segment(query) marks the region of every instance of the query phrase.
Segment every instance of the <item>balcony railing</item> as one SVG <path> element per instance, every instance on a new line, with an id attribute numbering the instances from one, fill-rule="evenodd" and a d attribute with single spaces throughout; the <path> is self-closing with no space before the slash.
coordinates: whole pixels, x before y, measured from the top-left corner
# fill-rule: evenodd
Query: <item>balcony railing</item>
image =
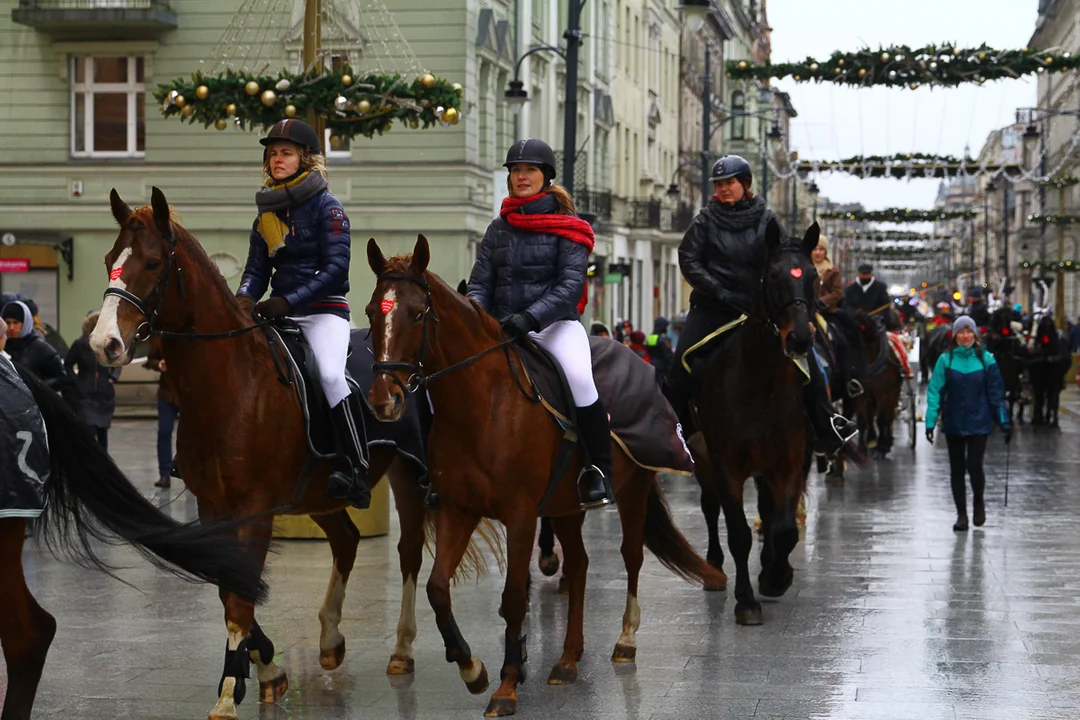
<path id="1" fill-rule="evenodd" d="M 626 225 L 630 228 L 650 228 L 661 229 L 662 204 L 660 200 L 630 200 L 626 206 Z"/>
<path id="2" fill-rule="evenodd" d="M 58 37 L 77 39 L 133 39 L 154 37 L 163 32 L 177 27 L 177 16 L 168 0 L 19 0 L 18 6 L 12 10 L 12 20 L 16 23 L 30 26 Z"/>
<path id="3" fill-rule="evenodd" d="M 583 216 L 590 215 L 597 221 L 606 223 L 612 220 L 612 192 L 608 190 L 601 190 L 584 188 L 576 192 L 575 203 L 578 214 Z"/>

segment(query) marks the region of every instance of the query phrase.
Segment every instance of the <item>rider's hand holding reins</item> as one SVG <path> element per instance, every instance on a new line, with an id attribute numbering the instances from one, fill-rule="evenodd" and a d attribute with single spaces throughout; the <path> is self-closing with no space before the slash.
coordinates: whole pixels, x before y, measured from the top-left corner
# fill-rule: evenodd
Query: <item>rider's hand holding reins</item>
<path id="1" fill-rule="evenodd" d="M 273 319 L 286 316 L 290 311 L 290 305 L 283 297 L 272 297 L 255 305 L 255 313 L 266 319 Z"/>
<path id="2" fill-rule="evenodd" d="M 538 323 L 526 312 L 513 314 L 505 318 L 501 323 L 502 328 L 511 338 L 520 339 L 527 337 L 530 332 L 539 331 Z"/>

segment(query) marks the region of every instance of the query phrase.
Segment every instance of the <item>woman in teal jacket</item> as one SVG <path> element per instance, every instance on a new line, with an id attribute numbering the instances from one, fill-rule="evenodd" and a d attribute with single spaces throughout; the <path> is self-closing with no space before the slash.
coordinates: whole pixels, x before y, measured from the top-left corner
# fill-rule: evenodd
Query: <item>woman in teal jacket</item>
<path id="1" fill-rule="evenodd" d="M 957 511 L 957 520 L 953 527 L 954 531 L 966 531 L 968 527 L 965 475 L 970 474 L 974 505 L 974 524 L 981 527 L 985 522 L 983 457 L 993 422 L 999 423 L 1007 445 L 1012 437 L 1012 425 L 1006 410 L 1003 383 L 1000 372 L 993 355 L 978 343 L 974 321 L 969 316 L 962 316 L 953 323 L 951 348 L 938 359 L 929 383 L 926 419 L 926 437 L 933 444 L 934 430 L 940 417 L 949 452 L 952 491 Z"/>

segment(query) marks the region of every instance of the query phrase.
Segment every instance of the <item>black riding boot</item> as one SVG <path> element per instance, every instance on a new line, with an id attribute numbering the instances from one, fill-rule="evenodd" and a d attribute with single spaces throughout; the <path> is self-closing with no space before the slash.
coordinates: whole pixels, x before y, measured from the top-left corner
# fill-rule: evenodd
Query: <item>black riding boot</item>
<path id="1" fill-rule="evenodd" d="M 835 412 L 829 400 L 826 383 L 814 358 L 809 358 L 810 381 L 804 385 L 803 393 L 805 409 L 813 427 L 815 437 L 814 450 L 831 457 L 841 450 L 845 444 L 856 436 L 858 431 L 856 424 Z"/>
<path id="2" fill-rule="evenodd" d="M 362 444 L 365 440 L 354 423 L 356 418 L 362 417 L 361 401 L 357 393 L 352 393 L 331 409 L 331 416 L 340 452 L 344 461 L 344 467 L 333 471 L 329 476 L 326 493 L 328 497 L 345 500 L 358 509 L 368 509 L 371 502 L 371 493 L 368 487 L 364 448 Z"/>
<path id="3" fill-rule="evenodd" d="M 611 439 L 607 413 L 599 399 L 593 405 L 576 408 L 579 437 L 586 451 L 589 465 L 584 468 L 579 476 L 578 483 L 579 499 L 583 510 L 598 508 L 615 501 L 611 484 Z"/>
<path id="4" fill-rule="evenodd" d="M 690 403 L 691 399 L 690 378 L 684 372 L 672 370 L 661 385 L 662 392 L 676 414 L 683 431 L 685 437 L 690 434 Z"/>

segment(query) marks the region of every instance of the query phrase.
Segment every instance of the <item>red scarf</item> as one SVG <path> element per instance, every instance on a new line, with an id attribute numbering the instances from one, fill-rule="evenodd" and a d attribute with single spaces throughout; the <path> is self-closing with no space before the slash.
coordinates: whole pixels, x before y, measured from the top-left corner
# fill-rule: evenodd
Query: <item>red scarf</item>
<path id="1" fill-rule="evenodd" d="M 542 197 L 544 192 L 530 197 L 522 198 L 507 197 L 503 200 L 500 214 L 512 227 L 529 232 L 541 232 L 554 234 L 585 246 L 591 255 L 595 242 L 593 229 L 589 223 L 573 215 L 557 214 L 528 214 L 518 211 L 525 205 Z M 576 308 L 579 314 L 583 313 L 588 301 L 588 285 L 586 280 L 585 288 Z"/>

